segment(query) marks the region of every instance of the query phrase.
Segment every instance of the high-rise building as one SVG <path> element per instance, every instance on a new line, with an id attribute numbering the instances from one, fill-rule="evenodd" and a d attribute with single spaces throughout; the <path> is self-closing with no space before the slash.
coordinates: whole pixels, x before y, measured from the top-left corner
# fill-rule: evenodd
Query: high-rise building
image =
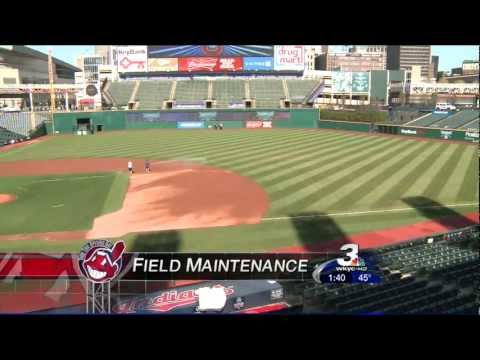
<path id="1" fill-rule="evenodd" d="M 112 56 L 111 51 L 112 53 L 112 46 L 108 45 L 101 45 L 99 46 L 95 45 L 95 55 L 98 56 L 102 57 L 103 63 L 101 64 L 105 65 L 109 65 L 111 64 Z"/>
<path id="2" fill-rule="evenodd" d="M 392 70 L 401 70 L 410 71 L 412 66 L 417 65 L 421 65 L 421 76 L 423 80 L 428 81 L 432 75 L 432 69 L 431 65 L 432 61 L 431 52 L 431 45 L 399 45 L 395 46 L 387 46 L 387 69 Z"/>
<path id="3" fill-rule="evenodd" d="M 305 45 L 304 47 L 305 57 L 304 55 L 305 61 L 305 70 L 315 70 L 316 58 L 321 55 L 326 51 L 326 46 L 316 45 L 318 46 Z"/>
<path id="4" fill-rule="evenodd" d="M 438 77 L 438 70 L 439 60 L 439 56 L 432 56 L 431 60 L 432 66 L 432 73 L 433 71 L 432 77 L 436 80 Z"/>
<path id="5" fill-rule="evenodd" d="M 94 55 L 95 56 L 86 56 L 82 55 L 82 56 L 77 57 L 76 62 L 77 66 L 83 71 L 84 75 L 84 80 L 87 82 L 95 82 L 99 80 L 99 66 L 103 64 L 103 57 Z"/>
<path id="6" fill-rule="evenodd" d="M 462 71 L 463 75 L 467 75 L 478 74 L 479 72 L 479 60 L 464 60 L 462 64 Z"/>

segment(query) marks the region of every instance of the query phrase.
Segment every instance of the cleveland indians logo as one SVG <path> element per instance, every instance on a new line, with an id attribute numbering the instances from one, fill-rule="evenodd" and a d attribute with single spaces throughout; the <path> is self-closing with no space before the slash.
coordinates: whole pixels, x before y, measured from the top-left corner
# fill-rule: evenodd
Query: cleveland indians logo
<path id="1" fill-rule="evenodd" d="M 95 240 L 85 245 L 80 252 L 79 261 L 79 266 L 84 276 L 89 280 L 95 283 L 105 283 L 114 279 L 118 274 L 122 268 L 122 255 L 125 250 L 125 245 L 123 241 L 119 241 L 114 244 L 106 240 Z"/>

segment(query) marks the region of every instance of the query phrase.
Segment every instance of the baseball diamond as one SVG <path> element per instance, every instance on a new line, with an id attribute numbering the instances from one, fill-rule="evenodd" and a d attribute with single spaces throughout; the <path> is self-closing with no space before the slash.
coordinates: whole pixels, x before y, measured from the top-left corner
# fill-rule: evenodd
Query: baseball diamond
<path id="1" fill-rule="evenodd" d="M 391 136 L 374 136 L 370 134 L 323 129 L 227 129 L 223 131 L 201 130 L 140 129 L 106 132 L 96 136 L 49 136 L 45 140 L 0 153 L 0 193 L 15 201 L 0 202 L 0 251 L 77 251 L 87 238 L 104 237 L 125 239 L 129 251 L 265 251 L 325 244 L 339 239 L 432 221 L 442 223 L 442 219 L 463 218 L 478 224 L 478 148 L 469 143 Z M 129 177 L 127 171 L 128 159 L 134 160 L 136 173 Z M 144 159 L 151 160 L 152 174 L 143 173 Z"/>

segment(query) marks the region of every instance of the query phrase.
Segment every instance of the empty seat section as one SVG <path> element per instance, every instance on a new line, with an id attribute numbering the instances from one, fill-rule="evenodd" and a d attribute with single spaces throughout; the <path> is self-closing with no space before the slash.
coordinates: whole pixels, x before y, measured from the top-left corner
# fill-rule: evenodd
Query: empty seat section
<path id="1" fill-rule="evenodd" d="M 303 102 L 307 96 L 311 94 L 314 89 L 320 85 L 320 81 L 316 80 L 287 80 L 287 84 L 289 92 L 290 100 L 294 102 Z"/>
<path id="2" fill-rule="evenodd" d="M 433 124 L 432 127 L 442 128 L 446 128 L 455 129 L 460 127 L 463 125 L 467 124 L 475 119 L 479 117 L 479 112 L 474 110 L 464 110 L 447 117 Z"/>
<path id="3" fill-rule="evenodd" d="M 111 96 L 117 106 L 127 106 L 131 96 L 137 82 L 131 81 L 125 81 L 123 82 L 113 82 L 110 86 L 108 90 L 109 95 Z"/>
<path id="4" fill-rule="evenodd" d="M 231 103 L 241 103 L 245 98 L 245 81 L 243 80 L 231 79 L 233 80 L 219 80 L 213 81 L 213 97 L 216 101 L 216 108 L 228 108 Z"/>
<path id="5" fill-rule="evenodd" d="M 447 117 L 449 115 L 447 114 L 436 114 L 432 113 L 428 115 L 413 122 L 408 124 L 410 126 L 418 126 L 427 127 Z"/>
<path id="6" fill-rule="evenodd" d="M 280 107 L 280 100 L 285 97 L 282 81 L 273 79 L 253 79 L 249 81 L 250 85 L 250 94 L 252 98 L 256 100 L 256 108 L 276 108 Z"/>
<path id="7" fill-rule="evenodd" d="M 175 99 L 177 101 L 200 101 L 207 100 L 208 96 L 208 81 L 204 80 L 177 80 Z"/>
<path id="8" fill-rule="evenodd" d="M 152 109 L 161 109 L 163 106 L 163 102 L 169 99 L 172 85 L 172 81 L 142 81 L 139 86 L 136 96 L 136 100 L 139 101 L 139 109 L 147 110 Z"/>

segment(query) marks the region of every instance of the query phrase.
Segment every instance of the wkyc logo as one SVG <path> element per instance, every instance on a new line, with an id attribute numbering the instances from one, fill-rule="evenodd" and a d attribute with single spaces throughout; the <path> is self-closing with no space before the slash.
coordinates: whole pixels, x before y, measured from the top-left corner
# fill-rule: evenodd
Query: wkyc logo
<path id="1" fill-rule="evenodd" d="M 348 269 L 352 267 L 354 268 L 365 266 L 365 261 L 358 256 L 359 248 L 358 244 L 345 244 L 339 249 L 345 252 L 345 257 L 336 259 L 339 266 L 343 267 L 342 270 L 358 270 L 356 269 Z"/>
<path id="2" fill-rule="evenodd" d="M 105 283 L 114 279 L 119 273 L 122 267 L 122 255 L 125 250 L 125 245 L 123 241 L 118 241 L 114 244 L 107 240 L 94 240 L 83 246 L 80 252 L 79 259 L 79 267 L 85 277 L 89 280 L 95 283 Z"/>

